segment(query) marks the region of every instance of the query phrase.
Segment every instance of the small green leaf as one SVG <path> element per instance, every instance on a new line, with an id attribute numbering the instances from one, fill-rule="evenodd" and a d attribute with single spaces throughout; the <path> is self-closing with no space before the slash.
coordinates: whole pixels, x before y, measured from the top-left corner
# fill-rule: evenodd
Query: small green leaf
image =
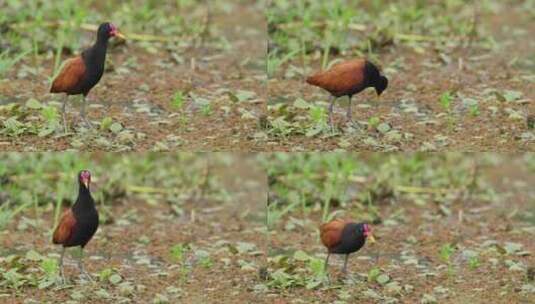
<path id="1" fill-rule="evenodd" d="M 256 93 L 252 91 L 238 90 L 235 95 L 239 102 L 242 102 L 247 101 L 251 99 L 256 96 Z"/>
<path id="2" fill-rule="evenodd" d="M 519 99 L 523 96 L 522 92 L 518 91 L 510 90 L 506 90 L 503 92 L 503 96 L 505 100 L 505 101 L 510 102 L 515 101 Z"/>
<path id="3" fill-rule="evenodd" d="M 108 130 L 112 124 L 113 122 L 112 118 L 110 117 L 104 117 L 101 122 L 100 125 L 100 129 L 101 131 Z"/>
<path id="4" fill-rule="evenodd" d="M 41 254 L 32 249 L 26 253 L 26 254 L 25 258 L 32 261 L 38 261 L 42 259 L 44 257 Z"/>
<path id="5" fill-rule="evenodd" d="M 110 128 L 109 126 L 110 131 L 116 134 L 120 132 L 123 128 L 123 127 L 120 123 L 116 122 L 112 124 L 111 124 Z"/>
<path id="6" fill-rule="evenodd" d="M 379 274 L 381 275 L 377 276 L 376 280 L 379 284 L 383 285 L 390 281 L 390 277 L 386 274 Z"/>
<path id="7" fill-rule="evenodd" d="M 311 106 L 310 105 L 308 102 L 301 98 L 299 98 L 295 100 L 293 106 L 298 109 L 307 109 Z"/>
<path id="8" fill-rule="evenodd" d="M 176 244 L 170 248 L 170 254 L 173 259 L 178 262 L 182 262 L 186 253 L 188 249 L 188 246 L 183 244 Z"/>
<path id="9" fill-rule="evenodd" d="M 447 91 L 443 93 L 440 98 L 440 103 L 444 110 L 449 111 L 450 109 L 453 98 L 451 92 Z"/>
<path id="10" fill-rule="evenodd" d="M 57 273 L 58 269 L 59 269 L 57 260 L 56 259 L 46 258 L 40 263 L 40 266 L 47 276 L 51 276 Z"/>
<path id="11" fill-rule="evenodd" d="M 110 268 L 106 268 L 102 270 L 101 270 L 98 275 L 100 280 L 103 281 L 109 280 L 107 279 L 113 274 L 113 270 Z"/>
<path id="12" fill-rule="evenodd" d="M 299 250 L 295 252 L 293 257 L 294 257 L 295 260 L 300 261 L 306 261 L 310 259 L 310 256 L 305 252 L 301 250 Z"/>
<path id="13" fill-rule="evenodd" d="M 117 274 L 114 274 L 109 277 L 109 282 L 115 285 L 122 281 L 122 277 L 121 276 Z"/>
<path id="14" fill-rule="evenodd" d="M 391 130 L 391 126 L 387 123 L 382 123 L 377 126 L 377 130 L 381 133 L 384 134 Z"/>
<path id="15" fill-rule="evenodd" d="M 181 109 L 183 107 L 185 98 L 184 97 L 184 93 L 181 91 L 176 91 L 171 102 L 172 109 L 173 108 L 177 110 Z"/>
<path id="16" fill-rule="evenodd" d="M 380 274 L 380 269 L 376 267 L 375 267 L 371 269 L 370 270 L 368 273 L 368 281 L 371 282 L 376 280 L 376 279 Z"/>
<path id="17" fill-rule="evenodd" d="M 372 128 L 376 128 L 380 123 L 380 121 L 379 117 L 375 116 L 371 116 L 373 117 L 370 117 L 368 123 Z"/>
<path id="18" fill-rule="evenodd" d="M 31 98 L 26 101 L 26 107 L 30 109 L 41 109 L 43 106 L 38 100 L 34 98 Z"/>

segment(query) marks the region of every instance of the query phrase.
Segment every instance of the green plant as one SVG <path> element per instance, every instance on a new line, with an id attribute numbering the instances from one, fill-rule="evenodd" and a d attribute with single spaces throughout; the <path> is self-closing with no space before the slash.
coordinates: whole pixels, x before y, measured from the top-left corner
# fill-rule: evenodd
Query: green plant
<path id="1" fill-rule="evenodd" d="M 446 113 L 447 115 L 447 120 L 448 126 L 450 130 L 453 128 L 454 122 L 454 118 L 452 110 L 452 105 L 454 97 L 452 93 L 448 91 L 445 91 L 440 97 L 440 104 Z"/>
<path id="2" fill-rule="evenodd" d="M 445 91 L 440 97 L 440 104 L 442 107 L 446 112 L 450 112 L 453 99 L 453 96 L 451 92 L 449 91 Z"/>
<path id="3" fill-rule="evenodd" d="M 440 249 L 440 253 L 439 251 L 440 258 L 443 262 L 448 263 L 450 262 L 451 257 L 455 251 L 455 248 L 450 244 L 444 244 Z"/>
<path id="4" fill-rule="evenodd" d="M 173 260 L 179 263 L 181 263 L 184 261 L 185 257 L 186 254 L 189 249 L 189 246 L 186 244 L 174 244 L 170 249 L 170 255 Z"/>
<path id="5" fill-rule="evenodd" d="M 201 109 L 201 113 L 205 116 L 209 116 L 213 113 L 212 106 L 210 103 L 205 103 L 207 104 L 202 105 Z"/>
<path id="6" fill-rule="evenodd" d="M 29 52 L 29 51 L 24 52 L 15 56 L 16 57 L 10 57 L 9 50 L 6 50 L 0 53 L 0 76 L 4 76 L 5 73 L 12 67 L 24 58 Z"/>
<path id="7" fill-rule="evenodd" d="M 468 259 L 469 268 L 472 270 L 474 270 L 480 267 L 481 264 L 479 258 L 477 256 L 473 256 Z"/>
<path id="8" fill-rule="evenodd" d="M 184 93 L 181 91 L 176 91 L 171 101 L 171 105 L 173 109 L 178 110 L 182 109 L 185 99 Z"/>

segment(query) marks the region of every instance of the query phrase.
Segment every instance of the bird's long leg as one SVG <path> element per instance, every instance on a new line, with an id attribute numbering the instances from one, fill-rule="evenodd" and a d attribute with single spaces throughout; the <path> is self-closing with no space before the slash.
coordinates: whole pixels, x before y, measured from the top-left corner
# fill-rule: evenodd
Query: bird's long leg
<path id="1" fill-rule="evenodd" d="M 82 105 L 80 115 L 83 121 L 86 125 L 87 127 L 92 128 L 92 125 L 90 121 L 88 120 L 87 119 L 85 111 L 86 103 L 86 97 L 84 94 L 82 100 Z"/>
<path id="2" fill-rule="evenodd" d="M 334 104 L 336 97 L 332 96 L 331 95 L 331 100 L 330 104 L 328 108 L 329 122 L 331 129 L 334 130 L 333 115 L 333 110 Z"/>
<path id="3" fill-rule="evenodd" d="M 65 250 L 65 247 L 62 247 L 62 249 L 59 262 L 60 275 L 61 277 L 63 285 L 64 283 L 65 285 L 66 281 L 64 274 L 64 269 L 63 262 Z"/>
<path id="4" fill-rule="evenodd" d="M 347 263 L 349 254 L 346 254 L 345 257 L 344 265 L 342 271 L 345 275 L 347 272 Z"/>
<path id="5" fill-rule="evenodd" d="M 324 264 L 324 271 L 326 272 L 328 267 L 328 263 L 330 255 L 330 253 L 328 253 Z"/>
<path id="6" fill-rule="evenodd" d="M 347 111 L 347 119 L 348 123 L 352 124 L 354 126 L 358 126 L 358 123 L 354 121 L 353 122 L 352 115 L 352 96 L 349 96 L 348 106 Z"/>
<path id="7" fill-rule="evenodd" d="M 63 122 L 64 128 L 64 132 L 66 133 L 68 132 L 66 116 L 66 106 L 68 98 L 68 95 L 66 94 L 63 99 L 62 112 Z"/>
<path id="8" fill-rule="evenodd" d="M 347 120 L 350 122 L 352 122 L 352 112 L 351 108 L 352 104 L 352 96 L 349 96 L 347 111 Z"/>
<path id="9" fill-rule="evenodd" d="M 86 271 L 83 265 L 83 249 L 82 247 L 78 264 L 80 273 L 91 281 L 93 281 L 93 280 L 90 274 L 86 272 Z"/>
<path id="10" fill-rule="evenodd" d="M 347 111 L 347 119 L 349 123 L 354 123 L 352 119 L 352 96 L 349 96 L 348 106 Z"/>

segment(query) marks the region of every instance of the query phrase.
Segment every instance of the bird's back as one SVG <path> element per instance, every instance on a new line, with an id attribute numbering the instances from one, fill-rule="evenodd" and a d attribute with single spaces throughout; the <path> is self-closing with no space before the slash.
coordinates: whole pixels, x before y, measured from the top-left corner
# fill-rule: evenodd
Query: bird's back
<path id="1" fill-rule="evenodd" d="M 337 64 L 328 70 L 319 72 L 307 78 L 307 83 L 320 87 L 331 93 L 333 96 L 337 97 L 356 94 L 365 88 L 365 73 L 366 59 L 354 59 Z"/>
<path id="2" fill-rule="evenodd" d="M 320 238 L 324 246 L 329 250 L 337 246 L 341 240 L 343 228 L 351 221 L 342 219 L 336 219 L 329 222 L 325 223 L 320 226 Z"/>

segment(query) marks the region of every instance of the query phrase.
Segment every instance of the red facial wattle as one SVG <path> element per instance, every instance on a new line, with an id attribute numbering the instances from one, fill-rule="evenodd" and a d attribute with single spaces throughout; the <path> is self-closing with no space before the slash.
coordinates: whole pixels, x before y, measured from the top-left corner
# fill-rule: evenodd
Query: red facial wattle
<path id="1" fill-rule="evenodd" d="M 80 179 L 83 184 L 88 188 L 91 180 L 91 176 L 89 172 L 90 171 L 83 171 L 80 175 Z"/>
<path id="2" fill-rule="evenodd" d="M 121 33 L 117 28 L 116 26 L 110 23 L 109 28 L 110 26 L 110 30 L 109 33 L 110 37 L 117 37 L 122 39 L 126 39 L 126 36 Z"/>
<path id="3" fill-rule="evenodd" d="M 371 230 L 370 226 L 367 225 L 369 224 L 365 224 L 364 227 L 364 236 L 367 237 L 371 235 L 372 234 L 372 230 Z"/>
<path id="4" fill-rule="evenodd" d="M 110 24 L 110 36 L 114 37 L 115 36 L 117 35 L 117 28 L 112 24 Z"/>

